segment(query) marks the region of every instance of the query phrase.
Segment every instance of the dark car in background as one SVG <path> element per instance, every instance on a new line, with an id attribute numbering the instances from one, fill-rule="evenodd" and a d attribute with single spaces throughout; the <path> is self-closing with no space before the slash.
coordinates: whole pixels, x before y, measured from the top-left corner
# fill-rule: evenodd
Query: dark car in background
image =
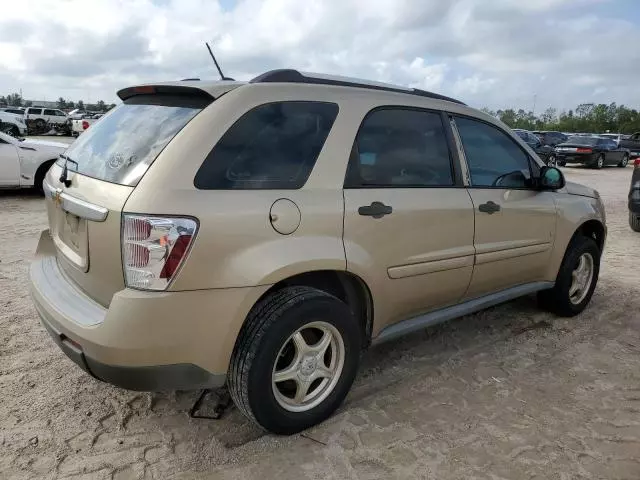
<path id="1" fill-rule="evenodd" d="M 555 147 L 555 156 L 558 165 L 565 165 L 568 163 L 579 163 L 590 167 L 599 169 L 608 165 L 615 165 L 621 167 L 626 167 L 628 163 L 630 156 L 628 149 L 619 147 L 615 141 L 610 139 L 594 136 L 573 136 L 568 138 L 566 142 L 559 144 Z"/>
<path id="2" fill-rule="evenodd" d="M 640 158 L 637 158 L 634 162 L 634 167 L 628 199 L 629 219 L 629 224 L 632 230 L 640 233 Z"/>
<path id="3" fill-rule="evenodd" d="M 545 144 L 535 135 L 529 131 L 521 129 L 513 129 L 514 132 L 537 153 L 541 160 L 542 160 L 549 165 L 555 166 L 555 158 L 554 147 Z"/>
<path id="4" fill-rule="evenodd" d="M 556 131 L 534 131 L 533 134 L 539 138 L 541 142 L 545 145 L 555 146 L 566 141 L 569 137 L 563 133 Z"/>
<path id="5" fill-rule="evenodd" d="M 635 159 L 640 158 L 640 132 L 637 132 L 627 137 L 624 137 L 620 140 L 619 145 L 621 148 L 625 148 L 629 150 L 631 159 Z"/>

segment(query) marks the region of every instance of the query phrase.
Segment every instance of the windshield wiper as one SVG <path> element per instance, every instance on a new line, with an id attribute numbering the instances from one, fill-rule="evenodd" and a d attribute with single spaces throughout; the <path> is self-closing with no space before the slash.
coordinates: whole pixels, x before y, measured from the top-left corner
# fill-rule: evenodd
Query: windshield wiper
<path id="1" fill-rule="evenodd" d="M 63 170 L 59 179 L 59 181 L 65 185 L 66 187 L 70 187 L 71 185 L 71 179 L 68 178 L 68 165 L 67 167 L 68 162 L 73 162 L 76 166 L 76 170 L 78 166 L 79 166 L 77 162 L 69 157 L 69 156 L 62 154 L 58 155 L 64 160 L 65 160 Z"/>

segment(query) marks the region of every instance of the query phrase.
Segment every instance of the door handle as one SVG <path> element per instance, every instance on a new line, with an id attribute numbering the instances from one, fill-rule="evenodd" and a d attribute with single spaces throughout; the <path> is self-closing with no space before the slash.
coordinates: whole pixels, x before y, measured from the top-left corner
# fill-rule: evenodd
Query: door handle
<path id="1" fill-rule="evenodd" d="M 489 202 L 479 205 L 479 211 L 485 213 L 492 214 L 496 212 L 500 211 L 501 207 L 497 204 L 492 201 L 487 201 Z"/>
<path id="2" fill-rule="evenodd" d="M 371 216 L 374 218 L 381 218 L 385 215 L 391 214 L 393 210 L 391 206 L 388 206 L 383 203 L 378 201 L 374 201 L 368 206 L 359 206 L 358 211 L 359 215 L 366 216 Z"/>

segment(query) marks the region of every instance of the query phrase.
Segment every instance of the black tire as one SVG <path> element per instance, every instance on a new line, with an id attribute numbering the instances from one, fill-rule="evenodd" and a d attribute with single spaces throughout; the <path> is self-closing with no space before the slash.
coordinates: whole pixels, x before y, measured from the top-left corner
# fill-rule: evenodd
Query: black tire
<path id="1" fill-rule="evenodd" d="M 636 232 L 640 232 L 640 216 L 632 212 L 629 212 L 629 224 L 632 230 Z"/>
<path id="2" fill-rule="evenodd" d="M 597 158 L 595 162 L 593 163 L 592 167 L 596 169 L 601 169 L 605 164 L 605 158 L 604 154 L 600 154 Z"/>
<path id="3" fill-rule="evenodd" d="M 542 307 L 560 316 L 567 317 L 572 317 L 582 312 L 588 304 L 596 287 L 599 274 L 599 270 L 601 253 L 595 241 L 591 238 L 580 235 L 573 238 L 568 247 L 556 278 L 555 286 L 551 289 L 539 292 L 538 299 Z M 593 259 L 593 275 L 590 286 L 584 299 L 579 304 L 574 304 L 570 299 L 569 292 L 572 282 L 572 273 L 576 266 L 580 257 L 585 253 L 589 253 Z"/>
<path id="4" fill-rule="evenodd" d="M 625 154 L 620 162 L 617 166 L 621 168 L 625 168 L 628 164 L 629 160 L 629 156 L 626 154 Z"/>
<path id="5" fill-rule="evenodd" d="M 45 129 L 46 124 L 45 120 L 41 119 L 37 119 L 34 121 L 34 125 L 38 132 L 40 132 Z"/>
<path id="6" fill-rule="evenodd" d="M 227 381 L 230 394 L 235 404 L 241 412 L 264 429 L 277 434 L 293 434 L 317 424 L 329 417 L 339 406 L 347 395 L 357 373 L 362 343 L 362 335 L 356 319 L 346 304 L 335 297 L 320 290 L 308 287 L 288 287 L 267 296 L 254 306 L 240 332 L 232 356 Z M 278 402 L 272 388 L 272 372 L 280 350 L 293 333 L 305 325 L 320 319 L 334 327 L 342 338 L 345 347 L 344 364 L 338 380 L 330 394 L 318 405 L 304 412 L 293 412 L 285 409 Z"/>
<path id="7" fill-rule="evenodd" d="M 42 164 L 38 169 L 35 175 L 34 180 L 34 189 L 42 195 L 44 195 L 43 182 L 46 174 L 54 162 L 56 160 L 51 160 Z"/>

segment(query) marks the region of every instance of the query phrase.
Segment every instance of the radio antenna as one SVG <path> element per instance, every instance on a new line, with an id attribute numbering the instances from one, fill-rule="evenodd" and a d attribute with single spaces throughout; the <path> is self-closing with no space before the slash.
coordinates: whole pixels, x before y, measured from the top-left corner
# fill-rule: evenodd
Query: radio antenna
<path id="1" fill-rule="evenodd" d="M 221 80 L 233 81 L 235 80 L 229 77 L 225 77 L 213 53 L 211 48 L 208 43 L 209 42 L 205 42 L 205 44 L 208 50 L 210 55 L 212 58 L 221 78 Z"/>

